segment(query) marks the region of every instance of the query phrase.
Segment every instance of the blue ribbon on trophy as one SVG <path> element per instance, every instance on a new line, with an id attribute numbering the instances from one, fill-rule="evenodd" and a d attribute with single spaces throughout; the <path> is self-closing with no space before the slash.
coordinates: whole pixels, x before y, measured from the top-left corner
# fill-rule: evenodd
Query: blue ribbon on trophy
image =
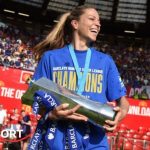
<path id="1" fill-rule="evenodd" d="M 57 126 L 53 123 L 51 123 L 52 128 L 51 126 L 50 128 L 50 122 L 47 121 L 48 113 L 55 108 L 58 104 L 58 103 L 51 95 L 44 91 L 40 90 L 39 90 L 35 92 L 34 96 L 33 111 L 35 114 L 36 115 L 38 114 L 41 106 L 44 106 L 46 108 L 45 113 L 39 121 L 35 132 L 32 138 L 28 147 L 28 150 L 33 150 L 31 149 L 38 150 L 40 149 L 40 146 L 42 150 L 47 150 L 45 141 L 47 142 L 48 148 L 49 150 L 50 148 L 50 147 L 54 141 L 54 138 L 46 138 L 48 133 L 49 137 L 50 135 L 51 134 L 46 132 L 51 131 L 53 130 L 51 129 L 55 127 L 53 126 Z M 45 125 L 49 126 L 47 127 L 44 130 Z M 45 137 L 45 139 L 42 138 Z M 48 131 L 47 129 L 48 127 Z M 54 134 L 55 136 L 55 133 Z"/>
<path id="2" fill-rule="evenodd" d="M 45 114 L 41 119 L 38 124 L 37 128 L 33 137 L 32 138 L 28 147 L 28 150 L 39 150 L 41 146 L 41 149 L 43 150 L 47 150 L 46 145 L 48 145 L 48 150 L 52 149 L 54 142 L 57 130 L 58 130 L 57 126 L 57 122 L 49 121 L 49 122 L 46 120 L 48 115 L 48 113 L 54 109 L 55 107 L 59 105 L 59 103 L 52 95 L 47 92 L 40 90 L 38 91 L 36 91 L 34 95 L 33 112 L 37 115 L 39 112 L 39 110 L 42 105 L 46 107 Z M 76 131 L 73 125 L 69 124 L 69 127 L 71 126 L 71 129 L 69 128 L 67 130 L 67 134 L 65 132 L 64 135 L 67 135 L 68 138 L 68 146 L 65 146 L 64 148 L 65 150 L 65 147 L 69 147 L 69 150 L 77 150 L 77 147 L 78 143 L 76 143 L 72 142 L 72 133 L 71 135 L 69 131 L 73 130 L 74 132 L 74 140 L 77 139 L 76 135 Z M 45 126 L 46 123 L 45 122 L 47 121 L 48 128 L 46 129 L 43 128 L 43 124 Z M 42 139 L 44 136 L 45 138 L 42 142 Z M 64 141 L 64 146 L 66 143 L 66 141 Z M 39 143 L 42 144 L 40 147 Z"/>

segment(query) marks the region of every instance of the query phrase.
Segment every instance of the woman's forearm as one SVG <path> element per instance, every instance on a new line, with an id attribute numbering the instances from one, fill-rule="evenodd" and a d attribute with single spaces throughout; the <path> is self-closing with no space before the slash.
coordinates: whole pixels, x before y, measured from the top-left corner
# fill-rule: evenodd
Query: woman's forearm
<path id="1" fill-rule="evenodd" d="M 126 97 L 124 96 L 122 97 L 121 97 L 119 101 L 118 100 L 117 105 L 121 108 L 121 112 L 122 112 L 120 117 L 119 120 L 120 121 L 127 115 L 129 108 L 129 103 Z"/>

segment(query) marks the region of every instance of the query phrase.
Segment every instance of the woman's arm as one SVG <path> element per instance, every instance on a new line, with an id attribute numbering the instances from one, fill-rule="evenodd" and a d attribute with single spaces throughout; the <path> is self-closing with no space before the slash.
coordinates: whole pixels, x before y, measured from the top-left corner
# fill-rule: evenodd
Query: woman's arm
<path id="1" fill-rule="evenodd" d="M 124 96 L 120 98 L 117 102 L 117 106 L 119 106 L 121 110 L 121 114 L 119 118 L 118 117 L 118 121 L 120 121 L 125 117 L 128 112 L 129 108 L 129 103 L 126 97 Z"/>
<path id="2" fill-rule="evenodd" d="M 125 96 L 121 97 L 119 100 L 115 101 L 117 102 L 117 106 L 113 109 L 117 112 L 117 114 L 114 121 L 108 120 L 106 120 L 106 125 L 105 123 L 104 127 L 106 130 L 111 132 L 111 131 L 115 130 L 119 122 L 125 117 L 128 112 L 129 108 L 129 103 L 126 97 Z"/>

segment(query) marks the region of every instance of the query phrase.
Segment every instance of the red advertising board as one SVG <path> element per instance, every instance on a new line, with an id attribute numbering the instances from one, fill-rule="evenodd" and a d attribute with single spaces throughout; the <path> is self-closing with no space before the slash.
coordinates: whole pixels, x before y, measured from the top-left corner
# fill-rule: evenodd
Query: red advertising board
<path id="1" fill-rule="evenodd" d="M 26 90 L 28 87 L 28 86 L 25 82 L 28 77 L 33 74 L 33 72 L 17 69 L 9 68 L 9 69 L 4 71 L 3 69 L 4 68 L 0 66 L 0 104 L 3 104 L 5 109 L 9 109 L 18 108 L 19 110 L 24 109 L 29 112 L 31 111 L 31 107 L 24 105 L 21 104 L 21 100 L 20 99 L 22 95 Z M 141 100 L 137 100 L 129 98 L 130 107 L 129 110 L 128 114 L 125 119 L 120 122 L 126 124 L 127 127 L 131 129 L 138 129 L 139 126 L 142 126 L 150 128 L 150 100 L 144 100 L 146 101 Z"/>
<path id="2" fill-rule="evenodd" d="M 17 109 L 21 110 L 23 106 L 23 109 L 27 109 L 27 111 L 30 111 L 31 108 L 25 106 L 21 104 L 21 97 L 28 87 L 29 86 L 25 83 L 28 77 L 34 73 L 30 71 L 28 71 L 17 69 L 9 68 L 4 70 L 4 69 L 1 65 L 0 68 L 0 104 L 3 104 L 4 108 L 9 110 L 15 108 L 19 108 Z"/>
<path id="3" fill-rule="evenodd" d="M 125 118 L 126 119 L 123 119 L 121 123 L 125 124 L 129 129 L 133 129 L 137 130 L 140 126 L 148 128 L 150 128 L 150 100 L 140 100 L 129 98 L 128 98 L 130 105 L 129 109 L 128 114 Z"/>

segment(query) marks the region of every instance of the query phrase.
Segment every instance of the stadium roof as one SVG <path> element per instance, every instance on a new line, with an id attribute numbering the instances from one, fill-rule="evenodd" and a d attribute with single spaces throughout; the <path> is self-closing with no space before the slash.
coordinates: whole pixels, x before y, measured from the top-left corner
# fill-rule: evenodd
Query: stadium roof
<path id="1" fill-rule="evenodd" d="M 102 27 L 101 32 L 104 34 L 112 34 L 121 35 L 130 34 L 134 34 L 135 36 L 150 37 L 150 0 L 95 0 L 0 0 L 0 16 L 6 19 L 8 19 L 15 20 L 19 18 L 24 20 L 25 22 L 29 23 L 36 22 L 47 25 L 52 26 L 57 20 L 58 16 L 64 12 L 71 10 L 77 6 L 85 4 L 85 5 L 92 6 L 96 8 L 100 14 L 102 22 Z"/>

